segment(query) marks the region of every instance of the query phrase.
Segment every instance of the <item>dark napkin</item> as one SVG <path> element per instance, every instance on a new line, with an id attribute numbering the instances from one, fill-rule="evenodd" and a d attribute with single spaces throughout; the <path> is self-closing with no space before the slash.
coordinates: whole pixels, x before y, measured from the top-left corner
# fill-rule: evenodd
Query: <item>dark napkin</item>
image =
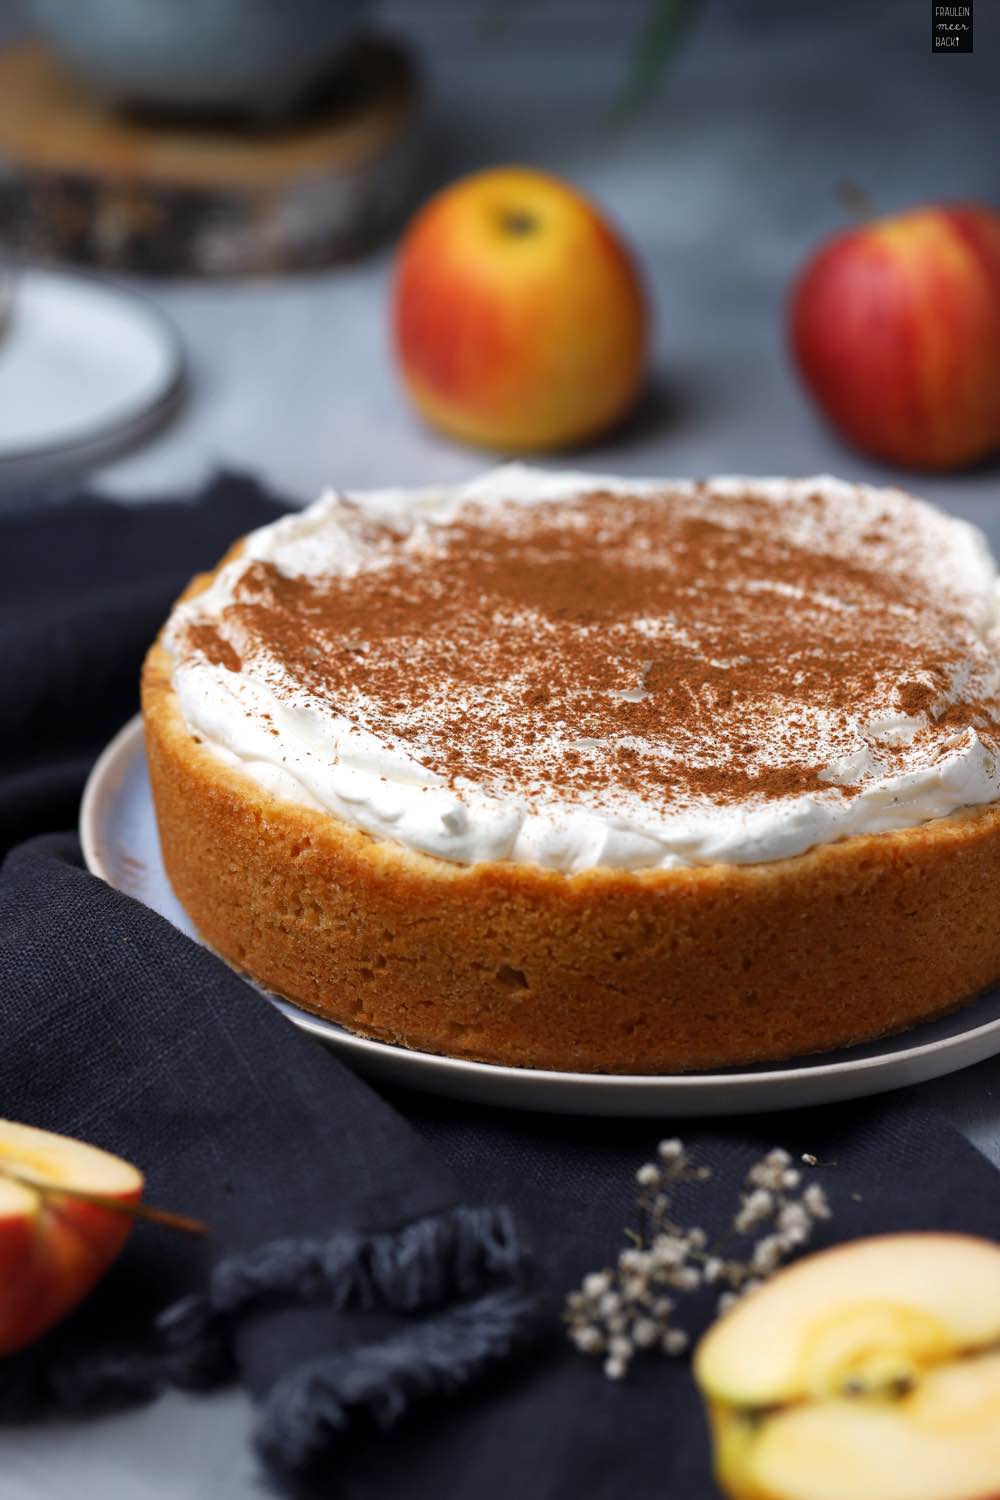
<path id="1" fill-rule="evenodd" d="M 191 1387 L 238 1378 L 257 1402 L 257 1445 L 274 1476 L 324 1495 L 549 1499 L 712 1495 L 707 1436 L 686 1361 L 647 1357 L 618 1385 L 566 1343 L 559 1318 L 564 1297 L 587 1271 L 611 1264 L 634 1217 L 635 1170 L 676 1123 L 565 1119 L 508 1113 L 371 1087 L 288 1023 L 227 968 L 151 913 L 86 874 L 72 833 L 83 778 L 97 750 L 134 710 L 140 657 L 189 574 L 214 562 L 235 535 L 274 516 L 280 507 L 249 480 L 223 476 L 197 501 L 127 508 L 83 497 L 59 509 L 0 518 L 0 839 L 13 848 L 0 873 L 0 1097 L 4 1114 L 87 1138 L 132 1159 L 147 1173 L 147 1201 L 204 1218 L 212 1232 L 204 1242 L 141 1226 L 100 1288 L 68 1321 L 29 1351 L 0 1363 L 0 1414 L 21 1421 L 58 1407 L 87 1411 L 151 1395 L 166 1382 Z M 682 1188 L 679 1210 L 714 1233 L 729 1221 L 748 1165 L 773 1144 L 816 1154 L 834 1212 L 815 1244 L 900 1228 L 936 1227 L 1000 1234 L 996 1173 L 951 1127 L 899 1095 L 874 1104 L 679 1128 L 697 1160 L 712 1166 L 712 1183 Z M 695 1300 L 691 1329 L 706 1315 Z"/>

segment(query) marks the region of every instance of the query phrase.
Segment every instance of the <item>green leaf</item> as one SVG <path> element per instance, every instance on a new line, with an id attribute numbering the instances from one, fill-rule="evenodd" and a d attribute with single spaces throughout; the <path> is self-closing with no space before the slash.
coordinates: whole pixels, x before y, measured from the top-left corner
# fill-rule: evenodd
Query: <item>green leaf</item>
<path id="1" fill-rule="evenodd" d="M 636 114 L 655 94 L 702 7 L 703 0 L 650 0 L 649 11 L 636 39 L 628 75 L 612 111 L 613 117 L 621 123 Z"/>

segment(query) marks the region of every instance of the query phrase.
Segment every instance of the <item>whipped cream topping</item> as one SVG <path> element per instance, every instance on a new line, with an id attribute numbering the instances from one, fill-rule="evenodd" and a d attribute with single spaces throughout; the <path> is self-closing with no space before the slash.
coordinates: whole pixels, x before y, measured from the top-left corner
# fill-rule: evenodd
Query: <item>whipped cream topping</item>
<path id="1" fill-rule="evenodd" d="M 698 484 L 540 471 L 511 464 L 462 486 L 336 494 L 252 534 L 204 593 L 174 609 L 164 635 L 182 713 L 191 733 L 274 795 L 332 813 L 378 837 L 451 861 L 516 860 L 574 873 L 601 865 L 631 869 L 772 861 L 853 834 L 902 828 L 1000 798 L 1000 596 L 995 563 L 980 532 L 904 494 L 820 477 L 798 481 L 725 477 Z"/>

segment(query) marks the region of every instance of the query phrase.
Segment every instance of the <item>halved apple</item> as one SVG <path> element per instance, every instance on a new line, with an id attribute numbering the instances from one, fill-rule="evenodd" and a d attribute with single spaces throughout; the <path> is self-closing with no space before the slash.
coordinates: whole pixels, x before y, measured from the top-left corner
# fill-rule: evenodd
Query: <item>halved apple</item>
<path id="1" fill-rule="evenodd" d="M 706 1399 L 715 1446 L 717 1479 L 733 1500 L 996 1500 L 1000 1495 L 1000 1246 L 982 1239 L 943 1233 L 910 1233 L 854 1242 L 801 1260 L 735 1306 L 708 1331 L 695 1353 L 695 1377 Z"/>
<path id="2" fill-rule="evenodd" d="M 133 1216 L 110 1205 L 137 1205 L 144 1181 L 136 1167 L 113 1155 L 75 1139 L 0 1119 L 0 1357 L 28 1345 L 67 1314 L 97 1283 L 124 1245 L 132 1228 Z"/>

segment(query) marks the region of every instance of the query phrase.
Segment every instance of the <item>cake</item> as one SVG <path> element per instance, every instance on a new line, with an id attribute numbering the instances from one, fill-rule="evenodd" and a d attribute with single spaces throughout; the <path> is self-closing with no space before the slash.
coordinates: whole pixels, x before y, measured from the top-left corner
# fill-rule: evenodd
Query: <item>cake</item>
<path id="1" fill-rule="evenodd" d="M 334 495 L 245 537 L 179 600 L 144 665 L 143 702 L 150 773 L 166 869 L 177 895 L 211 948 L 263 987 L 358 1033 L 412 1048 L 518 1066 L 626 1073 L 681 1071 L 786 1059 L 892 1033 L 955 1007 L 1000 977 L 1000 679 L 997 568 L 979 531 L 903 493 L 831 480 L 635 481 L 505 467 L 461 486 Z"/>

